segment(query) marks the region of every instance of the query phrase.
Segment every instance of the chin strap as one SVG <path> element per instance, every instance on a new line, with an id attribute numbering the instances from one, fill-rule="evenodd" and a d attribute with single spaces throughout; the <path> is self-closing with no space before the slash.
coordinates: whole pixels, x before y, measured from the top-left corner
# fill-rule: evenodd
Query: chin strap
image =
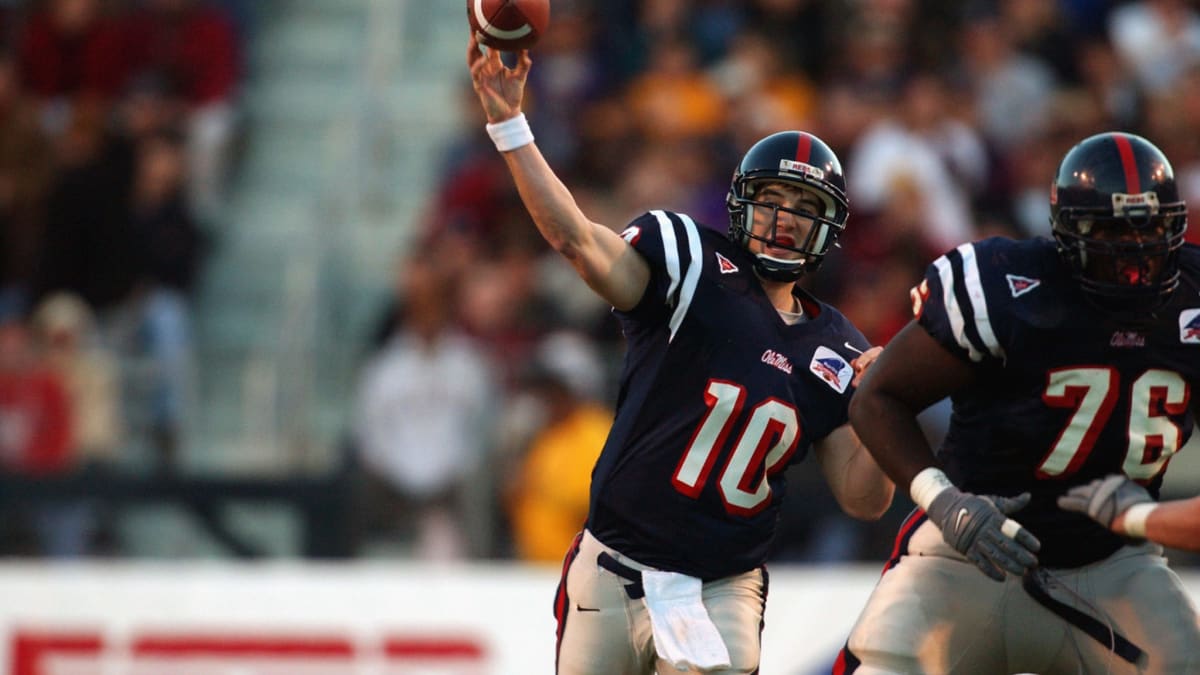
<path id="1" fill-rule="evenodd" d="M 772 267 L 770 262 L 762 256 L 755 256 L 755 271 L 764 279 L 773 281 L 788 282 L 794 282 L 798 280 L 813 268 L 809 266 L 812 264 L 804 261 L 794 267 L 786 268 Z"/>

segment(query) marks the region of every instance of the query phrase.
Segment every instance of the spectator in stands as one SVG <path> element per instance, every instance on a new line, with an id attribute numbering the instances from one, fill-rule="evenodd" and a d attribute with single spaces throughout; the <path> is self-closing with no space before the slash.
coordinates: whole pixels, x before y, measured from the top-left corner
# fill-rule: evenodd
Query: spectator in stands
<path id="1" fill-rule="evenodd" d="M 543 420 L 521 456 L 513 458 L 517 468 L 507 487 L 507 510 L 517 557 L 522 560 L 541 563 L 558 563 L 586 520 L 589 503 L 591 470 L 602 449 L 613 419 L 613 412 L 599 402 L 604 394 L 603 371 L 593 345 L 579 334 L 561 332 L 547 337 L 538 346 L 531 368 L 525 375 L 524 387 L 533 393 Z"/>
<path id="2" fill-rule="evenodd" d="M 149 406 L 150 435 L 163 469 L 177 468 L 180 435 L 184 426 L 188 400 L 192 390 L 193 358 L 189 296 L 204 251 L 200 228 L 193 220 L 185 188 L 187 167 L 181 138 L 162 132 L 142 139 L 136 149 L 136 164 L 131 203 L 129 228 L 130 254 L 137 276 L 135 288 L 108 318 L 108 327 L 117 347 L 145 367 L 144 376 L 150 395 L 143 403 Z"/>
<path id="3" fill-rule="evenodd" d="M 668 36 L 652 45 L 647 68 L 630 82 L 626 95 L 628 113 L 632 116 L 635 127 L 650 141 L 681 141 L 712 138 L 721 132 L 727 116 L 727 108 L 715 83 L 702 69 L 695 46 L 682 36 Z"/>
<path id="4" fill-rule="evenodd" d="M 585 2 L 556 0 L 554 7 L 554 29 L 540 37 L 538 48 L 540 69 L 529 81 L 531 99 L 553 101 L 554 105 L 538 109 L 537 125 L 533 131 L 546 141 L 546 146 L 551 160 L 567 164 L 575 162 L 580 149 L 579 128 L 586 123 L 579 118 L 579 112 L 610 83 L 612 75 L 608 56 L 595 48 L 599 26 L 594 12 Z"/>
<path id="5" fill-rule="evenodd" d="M 359 379 L 353 431 L 367 486 L 366 522 L 367 536 L 382 534 L 399 540 L 419 559 L 460 559 L 471 552 L 463 500 L 468 478 L 482 457 L 491 434 L 490 419 L 494 405 L 494 381 L 486 353 L 475 340 L 463 334 L 457 324 L 457 291 L 452 280 L 439 265 L 440 257 L 435 250 L 427 249 L 405 257 L 398 271 L 398 291 L 404 302 L 401 319 L 390 339 L 365 365 Z"/>
<path id="6" fill-rule="evenodd" d="M 52 175 L 50 142 L 40 127 L 35 104 L 22 91 L 14 57 L 0 50 L 0 288 L 28 288 L 33 277 L 44 218 L 44 201 Z"/>
<path id="7" fill-rule="evenodd" d="M 1200 61 L 1200 15 L 1187 0 L 1140 0 L 1127 3 L 1113 10 L 1109 17 L 1109 38 L 1122 62 L 1134 72 L 1141 86 L 1150 94 L 1168 93 L 1190 67 Z"/>
<path id="8" fill-rule="evenodd" d="M 841 47 L 836 43 L 834 18 L 842 8 L 823 2 L 814 2 L 810 0 L 753 0 L 745 5 L 746 19 L 743 34 L 750 33 L 761 35 L 768 43 L 774 45 L 787 44 L 788 48 L 777 52 L 776 58 L 784 62 L 783 67 L 788 70 L 799 68 L 807 79 L 823 79 L 830 64 L 829 49 Z"/>
<path id="9" fill-rule="evenodd" d="M 538 287 L 538 262 L 545 254 L 530 238 L 526 219 L 504 221 L 500 226 L 506 238 L 494 248 L 479 256 L 458 283 L 460 328 L 477 340 L 495 367 L 501 386 L 511 386 L 539 340 L 550 326 L 557 324 L 556 307 L 549 290 Z"/>
<path id="10" fill-rule="evenodd" d="M 105 338 L 132 366 L 126 371 L 134 390 L 148 392 L 142 401 L 148 409 L 146 433 L 156 453 L 157 467 L 163 471 L 175 468 L 178 442 L 191 384 L 191 334 L 187 298 L 201 258 L 203 243 L 185 194 L 186 168 L 182 141 L 167 132 L 146 130 L 144 137 L 126 138 L 108 132 L 106 108 L 82 103 L 72 110 L 70 125 L 56 143 L 56 175 L 46 200 L 45 228 L 34 285 L 35 297 L 40 298 L 56 290 L 78 294 L 98 315 Z"/>
<path id="11" fill-rule="evenodd" d="M 1138 124 L 1142 95 L 1134 76 L 1119 58 L 1111 44 L 1101 39 L 1081 43 L 1076 58 L 1082 87 L 1090 98 L 1093 106 L 1109 120 L 1091 128 L 1129 128 Z"/>
<path id="12" fill-rule="evenodd" d="M 73 463 L 93 468 L 109 467 L 116 463 L 123 439 L 122 402 L 118 366 L 115 356 L 100 343 L 92 310 L 77 296 L 60 292 L 46 297 L 35 310 L 32 319 L 32 333 L 35 344 L 46 364 L 65 386 L 71 414 L 69 427 L 72 431 L 69 453 Z"/>
<path id="13" fill-rule="evenodd" d="M 80 99 L 109 101 L 119 93 L 128 74 L 126 58 L 128 51 L 119 22 L 104 12 L 100 0 L 49 0 L 31 13 L 17 38 L 23 84 L 41 104 L 41 120 L 44 128 L 52 134 L 63 132 L 70 118 L 70 108 Z"/>
<path id="14" fill-rule="evenodd" d="M 23 301 L 17 294 L 7 293 L 0 297 L 0 471 L 14 477 L 41 478 L 65 476 L 77 467 L 71 453 L 73 434 L 69 393 L 58 374 L 44 362 L 31 343 Z M 10 512 L 0 518 L 10 538 L 23 526 L 31 529 L 35 539 L 33 552 L 56 557 L 76 557 L 84 552 L 91 524 L 90 510 L 81 502 L 72 500 L 9 505 Z M 15 545 L 10 540 L 4 547 Z"/>
<path id="15" fill-rule="evenodd" d="M 135 159 L 128 145 L 107 132 L 108 109 L 100 103 L 82 101 L 73 108 L 65 131 L 54 139 L 54 175 L 44 203 L 45 225 L 34 282 L 34 297 L 39 298 L 54 290 L 69 290 L 79 295 L 101 314 L 127 297 L 136 281 L 137 275 L 131 251 L 129 200 Z"/>
<path id="16" fill-rule="evenodd" d="M 1002 0 L 998 3 L 998 13 L 1005 30 L 1018 51 L 1034 57 L 1054 70 L 1057 80 L 1064 85 L 1075 86 L 1080 82 L 1079 62 L 1075 55 L 1080 47 L 1080 36 L 1075 26 L 1063 20 L 1063 3 L 1040 0 Z"/>
<path id="17" fill-rule="evenodd" d="M 67 470 L 72 462 L 69 452 L 71 440 L 70 409 L 66 391 L 60 379 L 39 357 L 31 343 L 28 323 L 24 315 L 23 301 L 17 294 L 7 293 L 0 299 L 0 464 L 10 471 L 33 476 L 51 475 Z"/>
<path id="18" fill-rule="evenodd" d="M 119 365 L 114 355 L 101 343 L 92 310 L 77 296 L 60 292 L 47 297 L 35 308 L 31 321 L 33 343 L 39 357 L 64 386 L 70 412 L 69 427 L 71 431 L 68 453 L 73 475 L 89 479 L 101 478 L 115 469 L 124 443 L 123 410 Z M 112 532 L 112 512 L 101 500 L 85 498 L 65 502 L 57 507 L 58 518 L 51 525 L 62 530 L 51 535 L 51 540 L 59 543 L 49 549 L 61 556 L 95 553 L 97 544 Z"/>
<path id="19" fill-rule="evenodd" d="M 1007 26 L 992 10 L 983 9 L 967 17 L 959 37 L 961 57 L 956 65 L 958 81 L 971 85 L 977 110 L 976 125 L 988 142 L 1002 148 L 1014 147 L 1030 136 L 1044 129 L 1047 118 L 1047 105 L 1057 84 L 1054 71 L 1038 58 L 1017 51 Z"/>
<path id="20" fill-rule="evenodd" d="M 206 0 L 145 0 L 141 9 L 127 19 L 127 40 L 135 76 L 160 78 L 184 109 L 183 126 L 185 131 L 189 198 L 201 219 L 208 220 L 218 216 L 224 205 L 224 179 L 228 173 L 237 120 L 237 98 L 241 77 L 241 53 L 233 17 L 225 9 Z"/>
<path id="21" fill-rule="evenodd" d="M 725 57 L 711 69 L 713 79 L 727 101 L 731 123 L 741 137 L 751 140 L 792 126 L 809 127 L 815 112 L 817 98 L 811 81 L 781 58 L 767 34 L 745 32 L 734 38 Z"/>
<path id="22" fill-rule="evenodd" d="M 883 209 L 898 185 L 915 190 L 917 198 L 906 207 L 918 215 L 918 235 L 932 251 L 955 246 L 973 237 L 973 222 L 970 209 L 972 192 L 981 189 L 987 179 L 987 158 L 983 141 L 974 130 L 947 114 L 947 100 L 941 80 L 930 74 L 917 74 L 906 79 L 895 112 L 883 116 L 860 136 L 851 154 L 847 169 L 850 197 L 858 208 L 874 213 Z"/>

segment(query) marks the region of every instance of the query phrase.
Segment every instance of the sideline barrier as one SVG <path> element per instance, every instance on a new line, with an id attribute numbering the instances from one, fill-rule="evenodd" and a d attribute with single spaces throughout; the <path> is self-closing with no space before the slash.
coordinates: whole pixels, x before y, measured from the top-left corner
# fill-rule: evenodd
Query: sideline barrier
<path id="1" fill-rule="evenodd" d="M 432 566 L 371 561 L 342 564 L 282 563 L 0 563 L 0 672 L 4 675 L 467 675 L 520 675 L 553 672 L 554 624 L 551 608 L 559 570 L 506 564 Z M 791 675 L 826 673 L 848 630 L 879 576 L 879 566 L 795 567 L 772 565 L 761 672 Z M 1184 577 L 1192 597 L 1200 599 L 1200 573 Z"/>

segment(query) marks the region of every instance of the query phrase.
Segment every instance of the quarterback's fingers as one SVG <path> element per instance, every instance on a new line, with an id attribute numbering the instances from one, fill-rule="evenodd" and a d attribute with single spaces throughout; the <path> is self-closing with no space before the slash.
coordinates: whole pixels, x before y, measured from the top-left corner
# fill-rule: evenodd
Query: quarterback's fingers
<path id="1" fill-rule="evenodd" d="M 855 374 L 851 384 L 857 387 L 867 370 L 874 362 L 878 357 L 882 351 L 882 347 L 877 346 L 870 348 L 851 361 L 851 365 Z"/>
<path id="2" fill-rule="evenodd" d="M 474 63 L 482 54 L 479 49 L 477 39 L 474 31 L 469 32 L 469 38 L 467 48 L 467 59 L 468 65 L 473 65 Z"/>
<path id="3" fill-rule="evenodd" d="M 524 49 L 520 51 L 516 67 L 516 74 L 523 79 L 528 73 L 531 67 L 532 61 L 529 51 L 530 50 Z"/>
<path id="4" fill-rule="evenodd" d="M 500 51 L 496 49 L 488 49 L 486 56 L 487 62 L 491 65 L 497 67 L 498 70 L 503 70 L 504 66 L 500 55 Z"/>
<path id="5" fill-rule="evenodd" d="M 862 373 L 875 361 L 882 352 L 883 347 L 875 346 L 868 349 L 852 360 L 851 364 L 856 373 Z"/>

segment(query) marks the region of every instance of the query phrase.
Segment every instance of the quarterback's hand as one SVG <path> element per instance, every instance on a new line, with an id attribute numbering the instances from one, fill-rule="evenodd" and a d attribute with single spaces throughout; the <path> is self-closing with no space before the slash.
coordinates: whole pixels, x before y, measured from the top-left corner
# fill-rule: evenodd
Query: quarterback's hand
<path id="1" fill-rule="evenodd" d="M 1019 576 L 1037 565 L 1036 553 L 1040 548 L 1040 542 L 1033 535 L 1007 516 L 1025 507 L 1032 498 L 1028 492 L 1014 498 L 990 496 L 984 497 L 947 487 L 935 497 L 927 510 L 928 515 L 939 527 L 945 541 L 969 559 L 988 576 L 998 581 L 1004 581 L 1006 571 Z"/>
<path id="2" fill-rule="evenodd" d="M 1122 475 L 1111 475 L 1104 478 L 1095 480 L 1087 484 L 1074 487 L 1058 498 L 1057 503 L 1060 508 L 1085 514 L 1104 526 L 1125 534 L 1121 528 L 1114 528 L 1114 522 L 1131 507 L 1137 504 L 1155 501 L 1150 494 L 1141 486 Z"/>
<path id="3" fill-rule="evenodd" d="M 850 364 L 854 370 L 855 375 L 851 384 L 857 386 L 868 369 L 883 351 L 883 347 L 879 346 L 875 346 L 868 349 L 859 356 L 852 360 Z"/>
<path id="4" fill-rule="evenodd" d="M 485 54 L 481 48 L 473 31 L 469 38 L 467 58 L 474 88 L 479 97 L 489 123 L 497 123 L 514 117 L 520 113 L 525 84 L 532 63 L 528 50 L 520 50 L 515 68 L 509 68 L 501 61 L 500 52 L 494 49 L 487 49 Z"/>

